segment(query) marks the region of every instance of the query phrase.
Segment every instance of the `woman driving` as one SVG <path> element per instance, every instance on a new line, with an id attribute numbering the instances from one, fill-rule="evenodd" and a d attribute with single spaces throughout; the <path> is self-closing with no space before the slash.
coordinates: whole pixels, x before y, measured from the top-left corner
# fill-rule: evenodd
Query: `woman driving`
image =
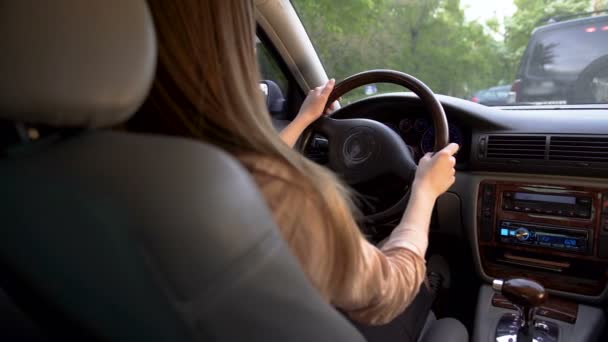
<path id="1" fill-rule="evenodd" d="M 295 120 L 279 136 L 274 129 L 258 85 L 260 78 L 255 52 L 255 23 L 253 1 L 233 0 L 149 0 L 158 35 L 159 57 L 157 75 L 149 97 L 141 111 L 127 126 L 132 130 L 170 134 L 201 140 L 220 147 L 234 155 L 250 172 L 264 196 L 284 237 L 312 283 L 328 302 L 340 309 L 354 320 L 373 325 L 387 323 L 404 311 L 416 296 L 425 278 L 426 270 L 424 257 L 427 249 L 429 224 L 435 200 L 452 185 L 455 179 L 454 156 L 459 146 L 451 144 L 433 156 L 427 155 L 421 159 L 412 187 L 409 203 L 398 225 L 380 249 L 369 243 L 361 233 L 356 221 L 357 211 L 348 190 L 331 171 L 309 160 L 291 148 L 303 130 L 321 115 L 334 81 L 312 90 Z"/>

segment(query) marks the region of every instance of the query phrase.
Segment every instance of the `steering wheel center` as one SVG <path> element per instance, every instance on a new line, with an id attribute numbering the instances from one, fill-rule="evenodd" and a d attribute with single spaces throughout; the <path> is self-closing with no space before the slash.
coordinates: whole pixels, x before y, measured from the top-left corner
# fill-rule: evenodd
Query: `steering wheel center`
<path id="1" fill-rule="evenodd" d="M 351 167 L 363 163 L 371 158 L 377 146 L 372 130 L 366 127 L 354 127 L 349 133 L 343 144 L 343 156 L 347 167 Z"/>

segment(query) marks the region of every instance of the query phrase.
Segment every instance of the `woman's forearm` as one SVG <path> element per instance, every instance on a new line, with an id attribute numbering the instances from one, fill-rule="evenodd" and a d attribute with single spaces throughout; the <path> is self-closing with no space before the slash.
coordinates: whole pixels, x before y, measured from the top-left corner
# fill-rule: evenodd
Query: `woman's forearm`
<path id="1" fill-rule="evenodd" d="M 425 255 L 428 244 L 428 236 L 430 223 L 434 206 L 436 199 L 435 195 L 426 191 L 423 186 L 419 186 L 415 181 L 414 183 L 408 205 L 399 224 L 393 231 L 389 239 L 381 249 L 386 250 L 397 247 L 404 247 L 412 250 L 422 257 Z"/>
<path id="2" fill-rule="evenodd" d="M 293 147 L 303 132 L 309 124 L 303 120 L 296 118 L 280 132 L 280 137 L 285 143 L 291 147 Z"/>
<path id="3" fill-rule="evenodd" d="M 420 227 L 425 227 L 427 232 L 430 224 L 432 213 L 436 200 L 436 196 L 428 191 L 425 191 L 424 187 L 418 185 L 415 181 L 412 186 L 412 190 L 408 205 L 403 215 L 400 225 Z"/>
<path id="4" fill-rule="evenodd" d="M 426 273 L 425 260 L 424 256 L 428 245 L 428 231 L 435 200 L 437 196 L 425 186 L 415 181 L 412 187 L 412 192 L 408 206 L 399 225 L 395 229 L 388 240 L 382 247 L 380 251 L 365 241 L 361 243 L 361 259 L 356 281 L 349 283 L 347 288 L 338 288 L 332 298 L 337 306 L 347 311 L 350 317 L 361 322 L 372 325 L 385 324 L 391 321 L 407 307 L 416 296 L 425 278 Z"/>

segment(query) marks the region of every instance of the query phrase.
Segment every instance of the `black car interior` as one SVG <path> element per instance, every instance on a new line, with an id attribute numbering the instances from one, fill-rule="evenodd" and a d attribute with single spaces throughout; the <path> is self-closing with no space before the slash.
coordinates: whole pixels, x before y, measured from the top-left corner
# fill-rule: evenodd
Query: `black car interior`
<path id="1" fill-rule="evenodd" d="M 286 245 L 253 181 L 235 158 L 212 146 L 187 139 L 112 130 L 135 114 L 147 96 L 154 77 L 157 48 L 154 27 L 145 0 L 57 0 L 53 2 L 22 0 L 3 2 L 0 8 L 0 194 L 0 339 L 4 341 L 134 341 L 252 340 L 257 341 L 364 341 L 358 331 L 314 290 Z M 377 130 L 413 162 L 449 140 L 460 143 L 456 184 L 437 201 L 430 234 L 430 253 L 442 253 L 450 262 L 452 277 L 449 296 L 443 296 L 435 311 L 438 321 L 429 316 L 421 341 L 467 340 L 466 327 L 474 341 L 532 341 L 606 341 L 605 313 L 608 291 L 608 106 L 592 105 L 492 108 L 447 96 L 431 96 L 443 114 L 439 124 L 428 105 L 409 92 L 374 96 L 345 106 L 327 121 L 339 126 L 354 122 L 373 127 L 363 142 L 378 139 Z M 353 187 L 366 198 L 368 218 L 383 211 L 381 219 L 364 221 L 365 233 L 376 243 L 390 234 L 401 208 L 407 199 L 408 179 L 386 175 L 354 182 Z M 359 157 L 330 155 L 348 145 L 350 133 L 333 142 L 331 130 L 320 122 L 302 143 L 302 154 L 332 168 L 332 157 Z M 285 108 L 297 108 L 298 103 L 273 103 L 272 113 L 286 120 Z M 391 163 L 390 154 L 377 163 Z"/>
<path id="2" fill-rule="evenodd" d="M 0 171 L 2 193 L 0 255 L 0 339 L 7 341 L 64 341 L 69 340 L 104 341 L 237 341 L 364 341 L 361 335 L 313 289 L 280 235 L 263 200 L 249 175 L 232 157 L 214 147 L 186 139 L 112 131 L 108 129 L 129 119 L 144 101 L 153 80 L 156 60 L 156 39 L 151 17 L 144 0 L 59 0 L 52 2 L 25 0 L 2 3 L 0 14 L 0 75 L 0 112 L 2 137 Z M 462 335 L 462 328 L 456 320 L 444 319 L 429 323 L 423 341 L 444 341 Z"/>

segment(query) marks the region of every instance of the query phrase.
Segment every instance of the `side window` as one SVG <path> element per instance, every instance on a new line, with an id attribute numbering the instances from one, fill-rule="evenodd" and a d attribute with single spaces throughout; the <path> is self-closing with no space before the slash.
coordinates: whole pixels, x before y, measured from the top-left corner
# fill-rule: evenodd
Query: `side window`
<path id="1" fill-rule="evenodd" d="M 273 118 L 276 126 L 284 126 L 280 121 L 289 119 L 290 107 L 292 103 L 294 89 L 291 83 L 291 80 L 285 72 L 280 60 L 278 60 L 275 51 L 267 46 L 264 40 L 256 38 L 256 51 L 261 74 L 261 78 L 260 83 L 261 89 L 265 94 L 269 111 Z"/>
<path id="2" fill-rule="evenodd" d="M 268 80 L 272 81 L 277 84 L 283 93 L 284 94 L 287 92 L 288 82 L 286 77 L 279 65 L 270 52 L 264 43 L 263 43 L 258 39 L 256 39 L 256 46 L 257 54 L 262 76 L 262 80 Z"/>
<path id="3" fill-rule="evenodd" d="M 544 45 L 543 43 L 539 43 L 533 48 L 532 52 L 529 70 L 531 75 L 536 76 L 545 76 L 546 72 L 546 65 L 553 62 L 554 57 L 553 56 L 555 45 Z"/>
<path id="4" fill-rule="evenodd" d="M 496 92 L 497 96 L 497 98 L 506 98 L 508 95 L 508 91 L 506 90 L 500 90 Z"/>

